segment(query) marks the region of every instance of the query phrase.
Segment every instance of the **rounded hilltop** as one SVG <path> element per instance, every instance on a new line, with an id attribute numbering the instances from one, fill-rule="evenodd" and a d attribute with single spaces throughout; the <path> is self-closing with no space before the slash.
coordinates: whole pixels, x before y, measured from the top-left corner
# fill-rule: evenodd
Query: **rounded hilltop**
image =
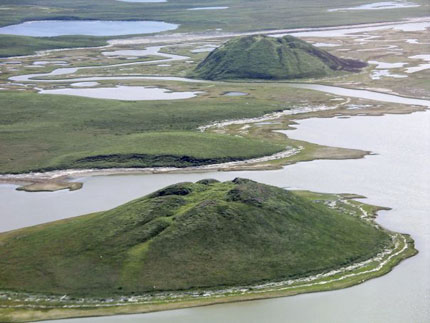
<path id="1" fill-rule="evenodd" d="M 322 77 L 332 75 L 339 71 L 356 72 L 367 65 L 363 62 L 349 59 L 339 58 L 304 41 L 289 35 L 277 38 L 261 35 L 254 35 L 232 39 L 210 53 L 195 69 L 190 76 L 196 78 L 211 80 L 236 79 L 262 79 L 273 80 Z"/>
<path id="2" fill-rule="evenodd" d="M 90 296 L 127 295 L 146 292 L 183 290 L 199 288 L 214 288 L 295 278 L 330 270 L 372 257 L 392 243 L 388 233 L 366 221 L 294 192 L 244 179 L 238 178 L 232 181 L 203 180 L 196 183 L 181 183 L 170 186 L 110 210 L 26 228 L 0 234 L 0 289 L 31 292 Z"/>

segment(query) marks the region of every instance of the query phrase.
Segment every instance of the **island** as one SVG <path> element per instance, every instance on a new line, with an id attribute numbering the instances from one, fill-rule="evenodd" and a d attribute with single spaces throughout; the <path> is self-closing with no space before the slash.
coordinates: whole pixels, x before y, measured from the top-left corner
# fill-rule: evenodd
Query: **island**
<path id="1" fill-rule="evenodd" d="M 380 208 L 360 203 L 352 199 L 360 196 L 313 193 L 305 191 L 291 191 L 242 178 L 237 178 L 232 181 L 221 182 L 211 179 L 175 184 L 110 210 L 95 213 L 16 230 L 0 234 L 0 302 L 8 308 L 0 308 L 0 319 L 14 322 L 52 318 L 143 312 L 241 300 L 293 295 L 300 293 L 342 288 L 356 284 L 388 272 L 398 262 L 415 254 L 414 242 L 408 235 L 391 232 L 382 228 L 373 221 L 374 215 Z"/>

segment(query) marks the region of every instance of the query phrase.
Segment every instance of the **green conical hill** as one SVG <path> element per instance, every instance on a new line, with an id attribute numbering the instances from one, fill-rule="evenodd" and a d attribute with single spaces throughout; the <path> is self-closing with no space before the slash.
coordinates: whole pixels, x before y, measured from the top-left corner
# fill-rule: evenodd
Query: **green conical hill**
<path id="1" fill-rule="evenodd" d="M 247 284 L 292 278 L 328 270 L 371 257 L 391 243 L 390 236 L 384 231 L 358 217 L 314 201 L 304 195 L 242 179 L 226 182 L 206 180 L 195 183 L 182 183 L 173 185 L 110 210 L 13 231 L 0 234 L 0 289 L 32 292 L 77 295 L 105 296 L 118 294 L 127 295 L 157 290 L 180 290 L 203 287 L 212 287 Z"/>
<path id="2" fill-rule="evenodd" d="M 360 61 L 339 58 L 304 41 L 292 36 L 286 36 L 279 38 L 257 35 L 259 36 L 249 36 L 232 39 L 210 53 L 196 68 L 190 77 L 212 80 L 233 79 L 270 79 L 274 80 L 285 79 L 310 78 L 329 76 L 338 71 L 357 71 L 367 64 Z"/>

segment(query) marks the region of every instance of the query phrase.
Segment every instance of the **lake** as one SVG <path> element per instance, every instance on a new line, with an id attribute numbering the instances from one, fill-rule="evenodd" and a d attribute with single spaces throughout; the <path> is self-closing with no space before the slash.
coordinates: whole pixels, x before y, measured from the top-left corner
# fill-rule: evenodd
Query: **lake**
<path id="1" fill-rule="evenodd" d="M 389 9 L 410 8 L 417 7 L 421 6 L 417 4 L 416 3 L 403 1 L 402 2 L 398 1 L 386 1 L 384 2 L 379 2 L 361 5 L 355 7 L 330 9 L 327 11 L 331 12 L 342 11 L 367 10 L 385 10 Z"/>
<path id="2" fill-rule="evenodd" d="M 67 95 L 78 96 L 92 98 L 117 100 L 130 101 L 162 100 L 169 100 L 188 99 L 193 97 L 202 92 L 176 92 L 161 88 L 154 87 L 132 86 L 117 86 L 115 87 L 82 88 L 66 88 L 62 89 L 40 90 L 39 93 L 44 94 Z M 95 82 L 81 82 L 73 84 L 93 83 L 97 83 Z"/>
<path id="3" fill-rule="evenodd" d="M 167 0 L 116 0 L 119 1 L 123 2 L 140 3 L 158 3 L 167 2 Z"/>
<path id="4" fill-rule="evenodd" d="M 192 11 L 209 10 L 222 10 L 230 8 L 225 6 L 224 7 L 220 6 L 216 7 L 200 7 L 190 8 L 186 10 Z"/>
<path id="5" fill-rule="evenodd" d="M 158 21 L 112 21 L 90 20 L 42 20 L 40 21 L 29 21 L 14 25 L 0 27 L 0 34 L 6 34 L 39 37 L 48 37 L 70 35 L 107 36 L 113 36 L 135 34 L 144 34 L 155 33 L 177 29 L 179 25 Z"/>
<path id="6" fill-rule="evenodd" d="M 213 323 L 224 322 L 324 322 L 428 322 L 430 318 L 430 249 L 430 174 L 428 167 L 430 160 L 430 111 L 403 115 L 390 115 L 379 117 L 355 117 L 347 119 L 311 119 L 299 121 L 298 129 L 286 132 L 293 138 L 329 145 L 368 150 L 378 154 L 355 160 L 316 161 L 297 164 L 273 171 L 239 172 L 221 172 L 88 177 L 81 179 L 85 184 L 82 190 L 72 192 L 62 191 L 54 193 L 28 193 L 15 191 L 13 185 L 0 185 L 0 202 L 2 206 L 0 225 L 1 231 L 111 208 L 170 184 L 182 181 L 194 181 L 204 178 L 215 178 L 228 181 L 239 176 L 282 187 L 327 192 L 348 192 L 366 195 L 368 203 L 391 207 L 391 211 L 381 212 L 377 222 L 390 229 L 412 234 L 420 254 L 403 262 L 389 274 L 354 287 L 337 291 L 310 294 L 274 299 L 217 305 L 205 307 L 147 314 L 70 320 L 61 322 L 81 322 L 85 323 L 108 322 L 132 323 L 137 322 Z"/>

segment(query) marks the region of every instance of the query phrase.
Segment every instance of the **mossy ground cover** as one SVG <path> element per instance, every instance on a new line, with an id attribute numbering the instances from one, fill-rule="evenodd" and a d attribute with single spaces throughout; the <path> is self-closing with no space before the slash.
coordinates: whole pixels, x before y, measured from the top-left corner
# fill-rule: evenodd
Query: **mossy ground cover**
<path id="1" fill-rule="evenodd" d="M 181 162 L 182 157 L 198 160 L 193 165 L 206 164 L 269 155 L 285 149 L 285 145 L 274 143 L 259 139 L 248 139 L 224 135 L 201 133 L 197 130 L 198 126 L 216 120 L 260 115 L 278 108 L 262 105 L 257 102 L 248 104 L 227 100 L 223 102 L 213 99 L 169 101 L 149 101 L 125 102 L 110 100 L 89 99 L 69 96 L 41 95 L 33 93 L 0 92 L 2 122 L 0 126 L 1 131 L 0 142 L 2 153 L 0 159 L 0 171 L 5 173 L 78 167 L 106 167 L 191 166 L 187 161 Z M 103 158 L 87 163 L 77 161 L 93 156 L 120 155 L 116 163 Z M 125 160 L 121 156 L 136 156 L 133 162 Z M 160 156 L 155 161 L 153 156 Z"/>
<path id="2" fill-rule="evenodd" d="M 43 95 L 29 92 L 7 91 L 0 92 L 0 114 L 2 118 L 0 126 L 0 146 L 2 150 L 0 157 L 0 173 L 9 173 L 72 168 L 138 167 L 169 166 L 185 167 L 245 159 L 269 155 L 283 150 L 288 146 L 296 147 L 296 143 L 279 134 L 269 131 L 257 132 L 246 135 L 239 132 L 211 133 L 197 131 L 198 127 L 216 121 L 254 117 L 303 105 L 309 102 L 313 105 L 328 104 L 326 95 L 319 92 L 293 89 L 284 84 L 190 84 L 168 83 L 168 88 L 177 91 L 203 91 L 198 97 L 186 100 L 164 101 L 126 101 L 91 99 L 71 96 Z M 230 90 L 250 92 L 247 97 L 227 97 L 222 94 Z M 130 84 L 166 87 L 165 82 L 145 83 L 130 83 Z"/>
<path id="3" fill-rule="evenodd" d="M 0 10 L 0 26 L 9 25 L 31 20 L 58 19 L 142 20 L 160 20 L 180 24 L 179 31 L 202 31 L 220 28 L 226 31 L 242 31 L 287 28 L 312 27 L 340 25 L 399 20 L 405 17 L 420 17 L 428 14 L 424 7 L 387 10 L 377 10 L 359 11 L 330 12 L 326 10 L 339 7 L 339 1 L 332 0 L 322 3 L 317 1 L 281 0 L 255 1 L 244 0 L 224 1 L 194 1 L 190 0 L 170 1 L 162 3 L 134 3 L 111 0 L 102 0 L 89 3 L 85 0 L 72 1 L 60 0 L 46 0 L 42 1 L 34 0 L 6 0 L 1 2 L 4 10 Z M 50 49 L 56 46 L 81 47 L 78 42 L 84 42 L 86 37 L 79 41 L 69 41 L 57 37 L 41 39 L 27 40 L 19 36 L 12 36 L 8 41 L 13 41 L 16 45 L 9 48 L 3 48 L 0 56 L 9 56 L 29 54 L 33 50 Z M 185 9 L 205 6 L 229 6 L 228 10 L 212 10 L 190 11 Z M 356 5 L 362 5 L 364 1 L 354 0 L 348 2 L 348 7 Z M 415 0 L 423 6 L 429 6 L 426 0 Z M 105 39 L 93 40 L 94 45 Z"/>
<path id="4" fill-rule="evenodd" d="M 287 35 L 283 37 L 277 38 L 266 36 L 249 36 L 234 38 L 213 51 L 200 63 L 190 75 L 192 77 L 213 80 L 236 79 L 264 79 L 273 80 L 307 78 L 315 78 L 334 75 L 340 71 L 357 72 L 366 65 L 366 63 L 337 57 L 306 42 L 295 37 Z"/>
<path id="5" fill-rule="evenodd" d="M 179 290 L 253 284 L 258 282 L 292 279 L 322 272 L 371 258 L 392 243 L 388 233 L 356 217 L 354 208 L 332 208 L 304 195 L 242 179 L 231 182 L 202 181 L 195 184 L 190 183 L 176 184 L 111 210 L 0 234 L 0 247 L 3 251 L 0 260 L 0 289 L 27 292 L 63 294 L 81 296 L 97 296 L 128 295 L 145 292 Z"/>
<path id="6" fill-rule="evenodd" d="M 135 293 L 128 296 L 125 289 L 111 293 L 108 300 L 101 295 L 94 297 L 64 297 L 39 293 L 26 293 L 2 292 L 0 319 L 13 322 L 58 318 L 147 312 L 229 302 L 295 295 L 301 293 L 331 290 L 348 287 L 387 273 L 402 260 L 416 254 L 413 241 L 409 236 L 390 232 L 374 226 L 372 216 L 380 208 L 350 200 L 359 196 L 348 194 L 326 194 L 303 191 L 289 192 L 239 178 L 233 182 L 218 183 L 212 180 L 174 185 L 109 211 L 51 223 L 2 234 L 0 238 L 0 246 L 15 245 L 10 252 L 16 256 L 16 261 L 39 261 L 38 266 L 45 267 L 51 265 L 39 260 L 47 253 L 55 252 L 54 247 L 44 248 L 38 257 L 30 257 L 28 253 L 19 253 L 19 248 L 31 242 L 37 250 L 59 235 L 64 242 L 59 253 L 70 252 L 72 248 L 84 248 L 84 252 L 70 253 L 70 257 L 80 257 L 81 270 L 90 272 L 81 262 L 92 257 L 98 258 L 92 266 L 93 273 L 80 275 L 84 281 L 98 272 L 96 267 L 122 260 L 120 253 L 125 254 L 127 259 L 119 275 L 121 283 L 138 286 L 143 262 L 152 265 L 150 259 L 160 246 L 170 257 L 169 262 L 182 261 L 190 271 L 207 269 L 207 262 L 214 262 L 205 254 L 210 253 L 215 257 L 219 256 L 219 243 L 228 245 L 228 261 L 212 264 L 217 267 L 236 263 L 240 264 L 240 259 L 252 264 L 252 270 L 234 278 L 241 280 L 257 273 L 259 258 L 246 257 L 264 245 L 266 257 L 261 260 L 268 261 L 267 256 L 271 254 L 270 242 L 285 231 L 291 234 L 298 230 L 302 233 L 299 239 L 288 240 L 297 257 L 289 258 L 290 265 L 298 269 L 304 260 L 297 256 L 303 251 L 308 262 L 332 252 L 336 254 L 325 259 L 323 263 L 335 261 L 343 252 L 338 253 L 336 248 L 323 250 L 323 255 L 305 248 L 310 248 L 319 251 L 320 243 L 326 239 L 341 239 L 349 252 L 355 249 L 364 256 L 361 260 L 373 259 L 354 269 L 347 269 L 325 276 L 314 276 L 309 280 L 300 281 L 301 275 L 293 275 L 297 280 L 279 281 L 266 285 L 247 285 L 242 283 L 239 287 L 221 285 L 214 288 L 198 288 L 195 283 L 191 290 L 168 292 Z M 182 248 L 181 238 L 193 232 L 194 240 L 200 236 L 198 228 L 206 230 L 205 239 L 192 248 Z M 303 235 L 308 219 L 319 233 L 314 244 L 302 244 L 307 235 Z M 237 254 L 240 244 L 234 244 L 236 235 L 242 239 L 252 233 L 257 234 L 258 239 L 246 240 L 248 247 Z M 231 207 L 209 211 L 207 201 L 230 203 Z M 277 255 L 270 266 L 264 266 L 264 275 L 273 270 L 278 262 L 280 244 L 275 245 Z M 59 275 L 65 263 L 58 254 L 55 270 L 48 271 L 50 275 Z M 378 260 L 372 256 L 393 243 L 390 253 Z M 174 269 L 172 285 L 185 278 L 177 273 L 184 269 L 183 265 Z M 51 285 L 42 280 L 35 285 L 59 289 L 59 284 Z M 203 276 L 217 280 L 222 272 L 215 275 L 209 269 Z M 204 260 L 204 264 L 186 261 L 191 255 Z M 91 233 L 86 228 L 95 225 L 105 228 Z M 103 235 L 110 236 L 108 246 L 99 242 Z M 119 248 L 116 257 L 108 257 L 111 248 Z M 145 240 L 135 244 L 138 231 Z M 365 239 L 353 242 L 361 234 L 367 231 Z M 161 255 L 155 264 L 162 265 L 165 256 Z M 360 257 L 354 260 L 348 258 L 345 265 L 359 261 Z M 166 266 L 157 275 L 165 275 L 169 270 Z M 352 227 L 352 236 L 341 238 Z M 260 214 L 257 218 L 252 208 L 260 208 Z M 282 210 L 284 220 L 278 217 L 277 210 Z M 79 243 L 88 238 L 95 243 Z M 367 219 L 362 219 L 364 209 L 368 215 Z M 112 271 L 102 271 L 105 278 Z M 277 230 L 270 229 L 275 220 Z M 244 214 L 240 204 L 248 208 Z M 26 271 L 21 266 L 18 275 Z M 222 228 L 225 221 L 229 222 L 229 226 Z M 157 208 L 147 207 L 155 202 Z M 79 239 L 73 239 L 74 234 L 79 234 Z M 367 248 L 369 242 L 376 248 Z M 3 273 L 7 272 L 7 267 L 2 267 Z M 246 225 L 251 219 L 258 220 Z M 128 248 L 122 248 L 134 241 Z M 285 219 L 290 225 L 284 226 Z M 215 243 L 217 235 L 220 242 Z M 160 287 L 167 282 L 160 282 Z M 241 215 L 234 213 L 240 210 Z"/>
<path id="7" fill-rule="evenodd" d="M 76 47 L 91 47 L 106 45 L 106 40 L 100 37 L 71 36 L 53 37 L 31 37 L 7 35 L 0 35 L 0 57 L 18 56 L 34 54 L 36 51 L 43 50 Z"/>

